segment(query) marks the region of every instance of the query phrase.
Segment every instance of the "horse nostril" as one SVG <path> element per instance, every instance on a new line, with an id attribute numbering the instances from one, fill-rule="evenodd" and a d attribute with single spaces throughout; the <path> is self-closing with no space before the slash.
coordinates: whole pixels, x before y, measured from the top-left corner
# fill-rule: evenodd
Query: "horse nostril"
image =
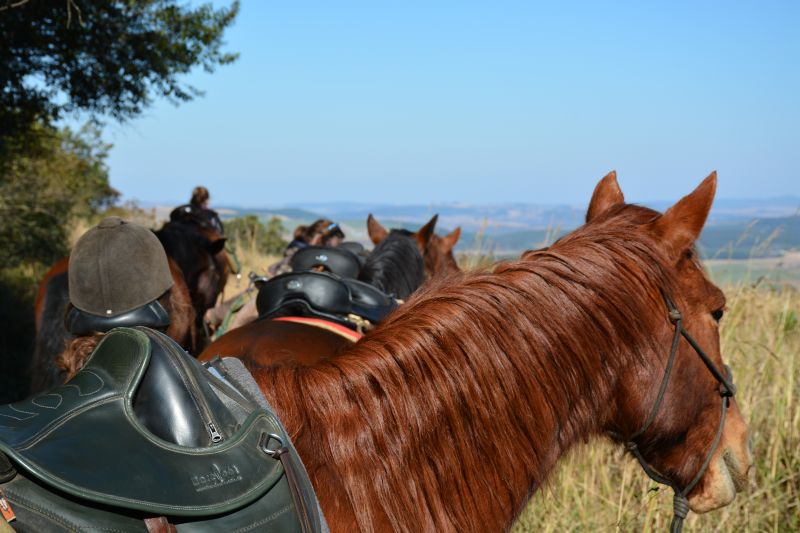
<path id="1" fill-rule="evenodd" d="M 751 477 L 750 473 L 753 468 L 752 462 L 748 461 L 748 465 L 741 465 L 739 461 L 731 448 L 727 448 L 723 453 L 722 460 L 733 483 L 735 492 L 744 492 L 750 483 Z"/>

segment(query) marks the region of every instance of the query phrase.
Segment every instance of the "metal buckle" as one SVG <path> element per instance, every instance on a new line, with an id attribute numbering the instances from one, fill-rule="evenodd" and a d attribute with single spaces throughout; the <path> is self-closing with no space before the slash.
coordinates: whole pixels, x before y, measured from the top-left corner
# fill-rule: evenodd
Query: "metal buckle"
<path id="1" fill-rule="evenodd" d="M 258 445 L 260 450 L 271 457 L 275 458 L 284 447 L 284 443 L 282 439 L 279 435 L 272 433 L 262 433 Z M 276 440 L 279 445 L 276 449 L 270 449 L 268 446 L 271 440 Z"/>

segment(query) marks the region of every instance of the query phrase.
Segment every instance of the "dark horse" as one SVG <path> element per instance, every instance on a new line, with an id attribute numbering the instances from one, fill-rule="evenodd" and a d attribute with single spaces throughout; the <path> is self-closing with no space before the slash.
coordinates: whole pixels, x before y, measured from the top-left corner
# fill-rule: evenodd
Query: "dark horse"
<path id="1" fill-rule="evenodd" d="M 174 260 L 180 268 L 188 287 L 195 313 L 195 328 L 196 334 L 190 347 L 191 353 L 198 353 L 207 342 L 203 326 L 203 317 L 206 311 L 215 305 L 218 297 L 224 288 L 229 274 L 229 259 L 225 250 L 226 239 L 213 227 L 182 220 L 173 220 L 163 225 L 155 234 L 163 245 L 168 257 Z"/>
<path id="2" fill-rule="evenodd" d="M 709 369 L 722 369 L 718 325 L 725 303 L 724 294 L 706 278 L 693 247 L 712 204 L 717 179 L 715 174 L 662 215 L 647 208 L 625 204 L 614 174 L 603 179 L 595 190 L 585 224 L 546 249 L 528 252 L 519 260 L 498 264 L 493 271 L 462 274 L 431 282 L 361 340 L 332 357 L 310 364 L 264 365 L 254 351 L 242 357 L 285 424 L 307 468 L 332 531 L 506 531 L 566 450 L 594 435 L 607 436 L 620 443 L 633 441 L 644 462 L 677 487 L 687 487 L 697 474 L 699 482 L 687 492 L 690 509 L 701 513 L 729 504 L 744 484 L 751 464 L 747 427 L 734 400 Z M 676 324 L 685 328 L 709 356 L 708 367 L 676 330 Z M 720 420 L 720 406 L 729 406 L 726 419 Z"/>
<path id="3" fill-rule="evenodd" d="M 321 358 L 330 356 L 351 343 L 361 335 L 343 334 L 338 328 L 320 327 L 321 322 L 308 321 L 298 322 L 291 321 L 259 320 L 230 331 L 209 345 L 198 357 L 203 361 L 218 355 L 227 356 L 238 356 L 246 354 L 259 359 L 261 365 L 294 360 L 308 364 Z M 429 240 L 434 233 L 435 217 L 416 232 L 394 229 L 382 235 L 377 245 L 367 258 L 358 278 L 399 299 L 404 300 L 426 280 L 425 260 L 423 256 Z M 368 225 L 375 219 L 370 215 Z"/>
<path id="4" fill-rule="evenodd" d="M 438 219 L 438 215 L 434 215 L 429 222 L 416 232 L 417 240 L 423 254 L 426 273 L 430 277 L 445 275 L 460 271 L 452 250 L 460 238 L 461 231 L 460 226 L 444 237 L 440 237 L 433 232 Z M 377 246 L 392 233 L 378 222 L 373 215 L 369 214 L 367 222 L 368 234 L 373 243 Z M 405 231 L 403 230 L 391 230 L 395 231 Z"/>
<path id="5" fill-rule="evenodd" d="M 55 363 L 60 359 L 72 369 L 79 368 L 90 347 L 86 346 L 80 353 L 69 353 L 74 336 L 67 331 L 64 321 L 69 306 L 68 283 L 68 271 L 69 257 L 65 257 L 57 262 L 46 274 L 39 286 L 35 302 L 36 335 L 34 352 L 31 364 L 31 394 L 52 388 L 66 380 L 65 370 Z M 195 316 L 192 308 L 190 295 L 181 270 L 174 261 L 169 260 L 169 265 L 174 284 L 161 303 L 170 315 L 171 323 L 166 333 L 185 348 L 190 347 L 195 336 Z"/>
<path id="6" fill-rule="evenodd" d="M 423 256 L 419 249 L 415 236 L 412 232 L 401 229 L 392 229 L 386 238 L 381 241 L 367 257 L 359 273 L 358 279 L 376 287 L 385 293 L 402 300 L 406 299 L 417 289 L 421 286 L 426 279 L 426 273 Z"/>

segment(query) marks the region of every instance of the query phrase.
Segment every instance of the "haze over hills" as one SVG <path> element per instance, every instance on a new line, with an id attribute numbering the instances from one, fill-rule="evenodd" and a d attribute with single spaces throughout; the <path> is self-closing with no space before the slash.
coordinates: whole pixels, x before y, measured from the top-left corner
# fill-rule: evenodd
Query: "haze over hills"
<path id="1" fill-rule="evenodd" d="M 349 239 L 367 242 L 365 219 L 371 213 L 387 227 L 403 227 L 414 231 L 438 212 L 437 234 L 445 234 L 460 225 L 462 234 L 457 250 L 462 252 L 479 251 L 501 255 L 511 255 L 548 244 L 564 232 L 583 224 L 586 206 L 515 203 L 480 205 L 457 203 L 402 205 L 376 205 L 347 202 L 332 202 L 327 204 L 311 203 L 300 206 L 251 208 L 232 206 L 215 206 L 224 219 L 251 214 L 267 219 L 275 215 L 281 218 L 287 230 L 319 218 L 328 218 L 341 223 Z M 700 243 L 707 257 L 738 258 L 779 256 L 788 250 L 800 249 L 800 196 L 787 196 L 767 199 L 716 199 Z M 654 201 L 643 204 L 663 211 L 674 202 Z"/>

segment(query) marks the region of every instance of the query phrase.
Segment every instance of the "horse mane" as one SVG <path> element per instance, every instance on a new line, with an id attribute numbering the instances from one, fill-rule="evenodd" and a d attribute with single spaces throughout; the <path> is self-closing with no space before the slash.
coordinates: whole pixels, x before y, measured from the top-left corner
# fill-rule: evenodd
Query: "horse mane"
<path id="1" fill-rule="evenodd" d="M 316 472 L 337 490 L 320 496 L 330 509 L 352 508 L 353 525 L 364 531 L 380 530 L 385 526 L 398 530 L 479 531 L 507 529 L 565 450 L 600 430 L 615 410 L 610 394 L 620 370 L 660 348 L 653 335 L 666 313 L 660 291 L 671 292 L 672 276 L 655 243 L 635 227 L 655 218 L 657 212 L 627 204 L 560 239 L 548 249 L 528 252 L 519 260 L 497 264 L 492 272 L 461 273 L 428 284 L 383 323 L 348 350 L 315 366 L 282 366 L 251 369 L 288 428 L 310 472 Z"/>
<path id="2" fill-rule="evenodd" d="M 366 282 L 397 298 L 405 300 L 425 281 L 425 268 L 423 256 L 419 250 L 411 232 L 400 229 L 392 229 L 387 237 L 377 245 L 367 258 L 359 274 L 359 280 Z"/>

